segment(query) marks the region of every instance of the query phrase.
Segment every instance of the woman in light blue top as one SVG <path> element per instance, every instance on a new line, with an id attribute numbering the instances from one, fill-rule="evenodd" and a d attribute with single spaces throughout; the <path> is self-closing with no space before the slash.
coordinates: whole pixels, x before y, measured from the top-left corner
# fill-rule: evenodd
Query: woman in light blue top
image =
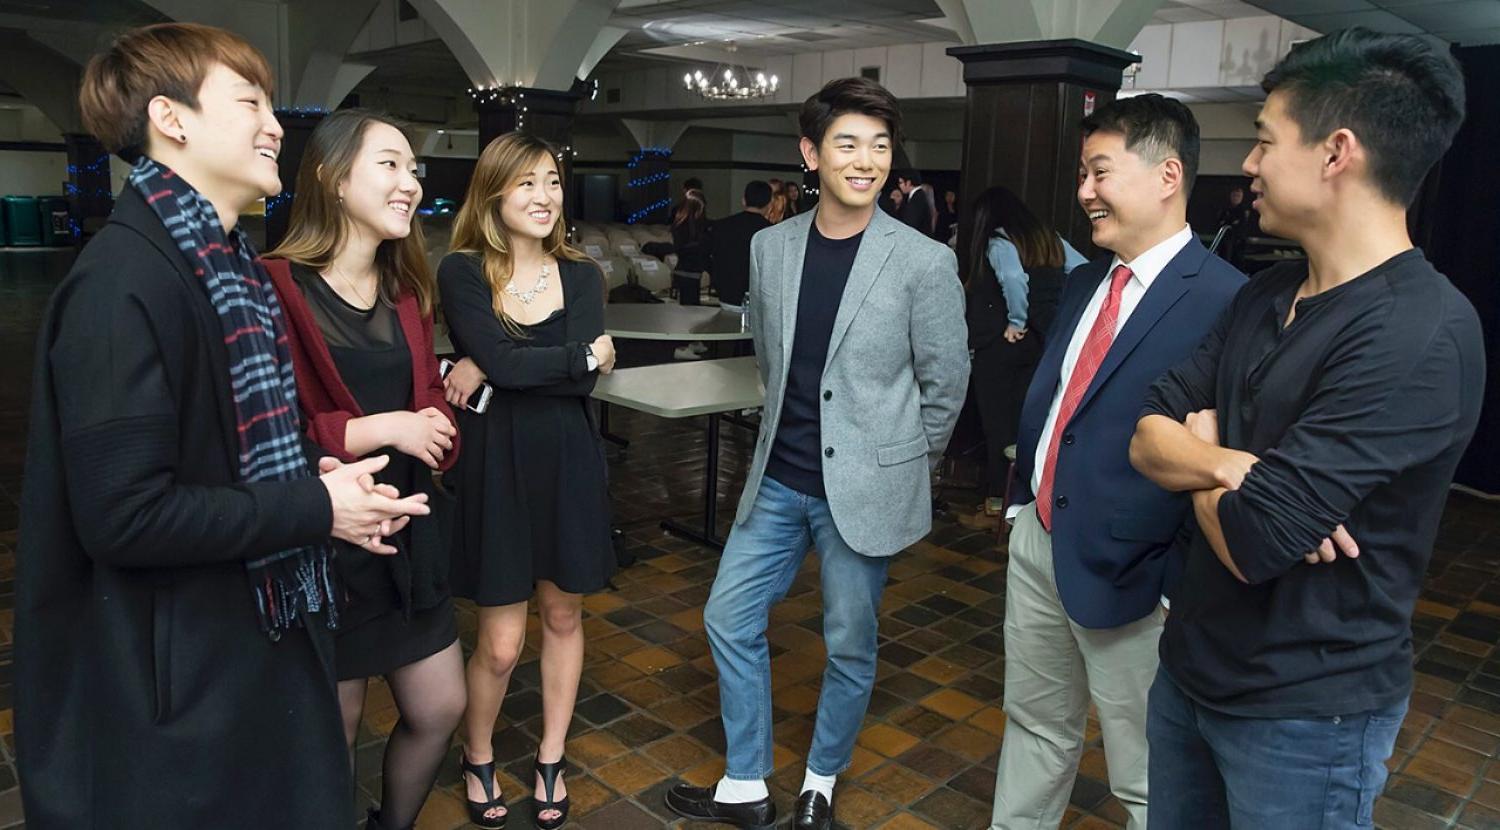
<path id="1" fill-rule="evenodd" d="M 1029 278 L 1016 245 L 1012 242 L 1003 227 L 999 227 L 989 239 L 986 257 L 991 268 L 997 277 L 1006 303 L 1008 325 L 1004 335 L 1007 340 L 1013 343 L 1021 339 L 1027 331 L 1029 303 L 1028 290 Z M 1063 269 L 1066 274 L 1088 260 L 1059 235 L 1058 239 L 1063 251 Z"/>
<path id="2" fill-rule="evenodd" d="M 1015 441 L 1025 392 L 1042 352 L 1045 333 L 1053 319 L 1066 273 L 1087 260 L 1038 218 L 1011 191 L 999 186 L 987 189 L 972 205 L 972 234 L 969 253 L 970 273 L 967 285 L 967 320 L 973 357 L 972 381 L 987 448 L 987 495 L 984 512 L 995 516 L 1001 511 L 1008 463 L 1003 450 Z"/>

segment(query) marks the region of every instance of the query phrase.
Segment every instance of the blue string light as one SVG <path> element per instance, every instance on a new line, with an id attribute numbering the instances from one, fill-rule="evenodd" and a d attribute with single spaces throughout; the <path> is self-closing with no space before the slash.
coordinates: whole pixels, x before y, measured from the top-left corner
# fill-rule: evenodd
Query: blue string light
<path id="1" fill-rule="evenodd" d="M 665 159 L 670 159 L 672 152 L 670 148 L 644 148 L 633 155 L 632 160 L 626 164 L 627 168 L 633 169 L 648 157 L 653 157 Z"/>
<path id="2" fill-rule="evenodd" d="M 72 197 L 112 198 L 114 194 L 107 188 L 101 188 L 91 191 L 87 191 L 71 183 L 64 183 L 65 195 Z"/>
<path id="3" fill-rule="evenodd" d="M 662 172 L 657 174 L 629 180 L 626 185 L 629 188 L 642 187 L 653 183 L 670 179 L 670 172 Z"/>
<path id="4" fill-rule="evenodd" d="M 266 203 L 265 212 L 268 217 L 272 215 L 284 205 L 289 205 L 294 197 L 294 193 L 290 191 L 285 191 L 275 196 L 266 198 Z"/>
<path id="5" fill-rule="evenodd" d="M 672 201 L 669 199 L 662 199 L 643 208 L 629 215 L 626 220 L 626 224 L 635 224 L 648 215 L 658 209 L 669 206 Z"/>
<path id="6" fill-rule="evenodd" d="M 311 106 L 309 107 L 294 107 L 278 108 L 274 110 L 274 114 L 279 117 L 287 116 L 290 117 L 304 117 L 323 116 L 328 114 L 330 110 L 317 106 Z"/>
<path id="7" fill-rule="evenodd" d="M 109 171 L 110 155 L 105 154 L 93 162 L 85 165 L 77 165 L 71 164 L 67 165 L 67 171 L 70 175 L 91 174 L 95 174 Z"/>

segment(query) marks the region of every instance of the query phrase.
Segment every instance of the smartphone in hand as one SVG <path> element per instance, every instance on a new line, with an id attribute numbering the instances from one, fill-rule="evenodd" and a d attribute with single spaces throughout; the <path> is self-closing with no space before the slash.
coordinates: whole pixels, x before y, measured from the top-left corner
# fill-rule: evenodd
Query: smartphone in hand
<path id="1" fill-rule="evenodd" d="M 486 382 L 481 382 L 480 386 L 469 398 L 465 403 L 465 409 L 478 414 L 485 414 L 493 396 L 493 387 Z M 456 363 L 444 358 L 440 363 L 440 377 L 445 379 L 454 367 Z"/>

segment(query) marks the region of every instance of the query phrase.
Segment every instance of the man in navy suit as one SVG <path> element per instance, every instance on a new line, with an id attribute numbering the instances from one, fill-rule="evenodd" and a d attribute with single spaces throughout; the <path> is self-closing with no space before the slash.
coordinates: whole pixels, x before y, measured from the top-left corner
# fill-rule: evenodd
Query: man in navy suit
<path id="1" fill-rule="evenodd" d="M 1017 447 L 1018 479 L 1007 571 L 1004 709 L 1008 718 L 998 769 L 992 829 L 1056 828 L 1064 815 L 1081 755 L 1089 703 L 1097 705 L 1111 788 L 1128 813 L 1130 830 L 1147 826 L 1146 702 L 1158 664 L 1157 647 L 1165 614 L 1161 600 L 1181 564 L 1175 544 L 1191 506 L 1184 496 L 1161 489 L 1130 467 L 1129 445 L 1145 394 L 1154 379 L 1189 355 L 1245 281 L 1243 275 L 1202 247 L 1186 221 L 1186 208 L 1198 161 L 1199 129 L 1191 112 L 1179 102 L 1154 94 L 1113 101 L 1085 120 L 1078 198 L 1091 223 L 1093 242 L 1114 255 L 1076 269 L 1068 278 L 1048 343 L 1025 399 Z"/>

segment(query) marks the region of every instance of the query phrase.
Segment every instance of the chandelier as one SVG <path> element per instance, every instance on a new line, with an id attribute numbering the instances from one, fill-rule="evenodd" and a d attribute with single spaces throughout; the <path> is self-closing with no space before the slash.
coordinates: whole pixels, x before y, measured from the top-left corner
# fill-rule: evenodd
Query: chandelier
<path id="1" fill-rule="evenodd" d="M 683 80 L 685 89 L 709 100 L 745 101 L 765 98 L 776 92 L 779 82 L 776 75 L 767 76 L 763 71 L 751 71 L 748 67 L 731 61 L 736 48 L 731 42 L 726 49 L 731 55 L 731 59 L 717 65 L 707 75 L 700 69 L 684 75 Z"/>

